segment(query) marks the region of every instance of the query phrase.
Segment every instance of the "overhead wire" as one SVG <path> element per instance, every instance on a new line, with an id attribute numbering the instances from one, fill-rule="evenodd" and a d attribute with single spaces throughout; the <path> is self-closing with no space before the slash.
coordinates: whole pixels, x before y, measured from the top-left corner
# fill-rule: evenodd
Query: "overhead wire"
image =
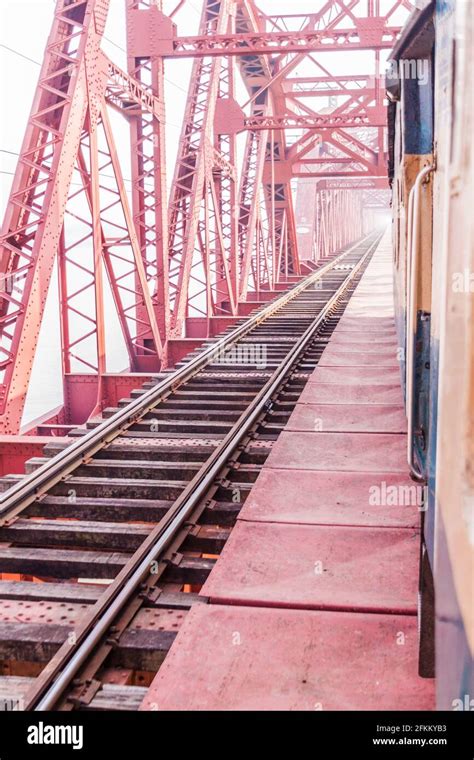
<path id="1" fill-rule="evenodd" d="M 0 43 L 0 48 L 3 48 L 9 52 L 14 54 L 38 66 L 42 66 L 41 62 L 28 56 L 24 54 L 20 51 L 14 48 L 8 46 L 3 43 Z M 185 94 L 188 92 L 182 87 L 176 83 L 166 77 L 165 78 L 166 81 L 173 86 L 179 89 Z M 181 125 L 176 124 L 172 122 L 165 120 L 165 125 L 181 129 Z M 114 42 L 104 35 L 104 39 L 105 39 L 123 51 L 126 52 L 124 48 Z"/>

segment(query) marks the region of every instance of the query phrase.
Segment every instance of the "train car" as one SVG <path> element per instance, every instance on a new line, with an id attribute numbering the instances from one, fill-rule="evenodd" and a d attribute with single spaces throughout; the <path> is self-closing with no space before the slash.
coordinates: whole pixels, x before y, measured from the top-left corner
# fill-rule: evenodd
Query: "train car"
<path id="1" fill-rule="evenodd" d="M 474 56 L 472 5 L 464 0 L 440 0 L 424 3 L 412 14 L 388 61 L 387 88 L 389 119 L 389 173 L 392 189 L 392 219 L 396 318 L 400 352 L 400 363 L 408 423 L 408 459 L 412 478 L 423 485 L 423 537 L 420 568 L 420 675 L 437 677 L 437 708 L 451 710 L 474 710 L 474 414 L 474 332 L 473 139 L 472 67 Z"/>

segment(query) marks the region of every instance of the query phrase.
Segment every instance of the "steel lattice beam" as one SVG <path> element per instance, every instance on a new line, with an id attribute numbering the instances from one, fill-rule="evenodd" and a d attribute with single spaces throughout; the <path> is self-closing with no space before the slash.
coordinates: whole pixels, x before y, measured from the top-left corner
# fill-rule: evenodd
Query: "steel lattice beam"
<path id="1" fill-rule="evenodd" d="M 302 128 L 306 130 L 317 129 L 317 130 L 328 129 L 348 129 L 362 126 L 371 127 L 386 126 L 386 113 L 381 110 L 373 114 L 356 114 L 352 117 L 350 113 L 337 115 L 327 114 L 303 115 L 267 116 L 250 116 L 244 120 L 245 129 L 260 130 L 274 130 Z"/>
<path id="2" fill-rule="evenodd" d="M 175 58 L 181 57 L 238 56 L 253 54 L 278 55 L 297 52 L 318 52 L 392 49 L 401 27 L 387 27 L 382 23 L 374 23 L 370 26 L 363 24 L 358 18 L 354 29 L 338 29 L 331 32 L 274 32 L 251 34 L 217 34 L 210 38 L 204 35 L 175 38 L 172 42 L 172 50 L 164 56 Z"/>

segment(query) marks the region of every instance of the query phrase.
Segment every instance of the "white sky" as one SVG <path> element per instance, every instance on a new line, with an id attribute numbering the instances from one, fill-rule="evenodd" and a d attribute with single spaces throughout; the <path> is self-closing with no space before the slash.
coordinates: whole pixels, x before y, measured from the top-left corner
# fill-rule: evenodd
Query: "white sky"
<path id="1" fill-rule="evenodd" d="M 2 106 L 0 121 L 0 212 L 2 217 L 26 124 L 39 72 L 39 66 L 50 29 L 55 5 L 54 0 L 0 0 L 0 102 Z M 54 272 L 31 382 L 25 419 L 32 419 L 62 402 L 57 283 Z M 183 117 L 191 60 L 166 61 L 165 69 L 166 92 L 167 178 L 171 180 Z M 126 69 L 124 0 L 111 0 L 103 49 L 117 64 Z M 320 56 L 320 61 L 334 73 L 368 73 L 373 67 L 373 54 L 364 52 L 325 53 Z M 323 0 L 260 0 L 259 6 L 263 11 L 284 12 L 291 5 L 291 13 L 315 12 Z M 175 16 L 179 34 L 196 34 L 203 0 L 187 0 L 186 5 Z M 130 178 L 129 157 L 128 125 L 117 113 L 111 115 L 124 177 Z M 126 365 L 126 357 L 116 321 L 112 319 L 108 325 L 113 344 L 117 347 L 108 367 L 109 371 L 121 371 Z M 292 74 L 305 76 L 315 71 L 314 64 L 303 63 Z M 177 4 L 177 0 L 165 0 L 165 12 L 170 12 Z M 393 18 L 393 23 L 401 23 L 406 14 L 402 11 Z M 383 10 L 393 5 L 394 0 L 381 0 Z M 238 83 L 238 93 L 246 100 L 243 84 Z M 318 99 L 318 107 L 327 106 L 325 99 Z M 238 141 L 241 155 L 244 139 L 242 135 Z M 359 14 L 364 13 L 365 3 L 361 3 Z M 348 23 L 340 25 L 347 29 Z"/>

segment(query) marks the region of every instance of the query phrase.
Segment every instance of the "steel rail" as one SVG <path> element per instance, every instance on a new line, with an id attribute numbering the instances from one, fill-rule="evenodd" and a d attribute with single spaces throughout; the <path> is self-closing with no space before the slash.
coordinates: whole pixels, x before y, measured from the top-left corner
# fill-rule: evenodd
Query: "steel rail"
<path id="1" fill-rule="evenodd" d="M 180 495 L 171 508 L 131 558 L 96 604 L 86 620 L 82 624 L 82 630 L 76 632 L 76 642 L 73 646 L 67 642 L 62 645 L 25 697 L 25 710 L 47 711 L 53 709 L 114 620 L 149 574 L 151 566 L 155 563 L 205 495 L 210 485 L 264 410 L 266 405 L 330 313 L 337 304 L 379 242 L 381 234 L 369 243 L 369 247 L 322 309 L 313 323 L 306 330 L 226 436 Z"/>
<path id="2" fill-rule="evenodd" d="M 86 463 L 94 454 L 121 434 L 185 381 L 187 381 L 225 349 L 252 330 L 256 326 L 280 309 L 305 289 L 325 275 L 355 248 L 365 243 L 374 233 L 372 232 L 309 276 L 279 298 L 263 308 L 230 333 L 214 343 L 210 347 L 132 402 L 80 438 L 9 489 L 0 498 L 0 527 L 60 481 L 64 479 L 81 464 Z"/>

